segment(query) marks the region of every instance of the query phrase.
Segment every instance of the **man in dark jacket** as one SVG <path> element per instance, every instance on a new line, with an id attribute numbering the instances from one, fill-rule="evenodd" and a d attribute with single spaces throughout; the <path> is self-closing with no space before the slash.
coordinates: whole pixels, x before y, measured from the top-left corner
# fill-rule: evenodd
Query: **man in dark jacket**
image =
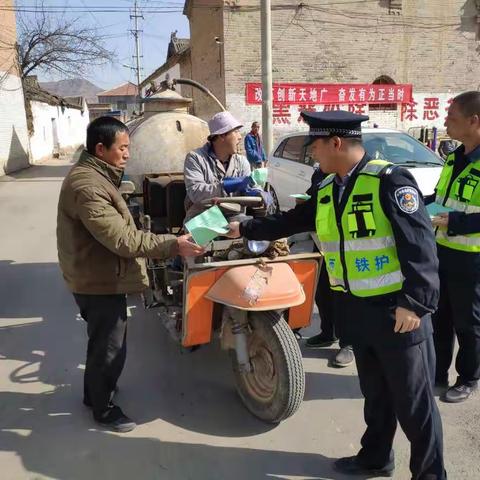
<path id="1" fill-rule="evenodd" d="M 191 242 L 190 236 L 157 235 L 138 230 L 119 189 L 125 166 L 129 158 L 129 135 L 127 127 L 121 122 L 111 117 L 102 117 L 91 122 L 87 129 L 87 150 L 83 152 L 63 182 L 59 198 L 57 224 L 57 244 L 60 267 L 68 287 L 72 292 L 83 319 L 87 322 L 88 344 L 84 383 L 84 404 L 92 407 L 94 419 L 102 425 L 120 432 L 131 431 L 136 425 L 111 400 L 124 365 L 126 356 L 126 331 L 127 325 L 126 294 L 141 292 L 149 285 L 144 257 L 164 259 L 178 255 L 193 256 L 203 253 L 203 249 Z"/>
<path id="2" fill-rule="evenodd" d="M 263 167 L 266 159 L 261 137 L 260 134 L 260 124 L 256 121 L 252 123 L 251 130 L 245 137 L 244 144 L 245 149 L 248 161 L 250 162 L 251 168 L 258 168 Z"/>
<path id="3" fill-rule="evenodd" d="M 437 359 L 436 382 L 438 386 L 446 389 L 443 399 L 451 404 L 465 401 L 477 390 L 480 377 L 480 182 L 480 91 L 470 91 L 459 95 L 452 100 L 445 123 L 447 132 L 451 138 L 462 143 L 456 150 L 448 155 L 436 188 L 435 202 L 450 208 L 450 213 L 442 213 L 433 218 L 433 224 L 436 228 L 436 235 L 440 268 L 441 291 L 439 308 L 434 318 L 434 336 Z M 455 384 L 448 388 L 448 373 L 453 357 L 455 335 L 459 345 L 455 366 L 458 374 Z"/>
<path id="4" fill-rule="evenodd" d="M 436 309 L 439 295 L 438 261 L 431 223 L 414 179 L 407 170 L 384 161 L 370 159 L 361 142 L 361 125 L 368 117 L 340 111 L 328 112 L 301 112 L 309 126 L 313 157 L 318 160 L 323 171 L 330 174 L 320 185 L 310 200 L 287 212 L 230 225 L 230 238 L 241 236 L 254 240 L 272 240 L 302 232 L 316 230 L 324 255 L 331 288 L 335 291 L 335 318 L 340 337 L 353 345 L 361 390 L 365 398 L 364 413 L 367 428 L 361 440 L 362 447 L 357 455 L 338 459 L 333 467 L 343 474 L 375 476 L 394 476 L 393 441 L 398 421 L 411 444 L 410 469 L 414 480 L 445 480 L 442 428 L 440 416 L 433 394 L 435 359 L 432 335 L 431 313 Z"/>

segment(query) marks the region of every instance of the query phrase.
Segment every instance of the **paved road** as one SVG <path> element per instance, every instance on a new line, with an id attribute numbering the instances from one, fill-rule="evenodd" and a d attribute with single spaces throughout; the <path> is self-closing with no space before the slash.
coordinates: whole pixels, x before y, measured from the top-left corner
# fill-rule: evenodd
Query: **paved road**
<path id="1" fill-rule="evenodd" d="M 0 180 L 0 480 L 43 479 L 82 480 L 162 479 L 171 480 L 343 479 L 330 468 L 333 458 L 356 453 L 363 428 L 362 401 L 354 367 L 336 371 L 327 367 L 327 359 L 334 350 L 304 351 L 307 386 L 305 400 L 300 410 L 294 417 L 273 428 L 251 417 L 238 400 L 234 390 L 227 356 L 214 345 L 186 354 L 168 338 L 154 311 L 145 312 L 135 298 L 130 299 L 129 349 L 126 369 L 121 379 L 118 402 L 140 425 L 130 434 L 114 434 L 97 429 L 81 400 L 81 390 L 86 338 L 85 327 L 63 282 L 57 265 L 55 243 L 56 204 L 61 181 L 69 167 L 66 162 L 55 161 Z M 477 397 L 472 402 L 456 406 L 440 404 L 444 420 L 447 465 L 451 479 L 478 480 L 480 473 L 478 454 L 480 450 L 480 404 Z M 408 445 L 400 431 L 396 440 L 397 469 L 395 478 L 408 480 Z"/>

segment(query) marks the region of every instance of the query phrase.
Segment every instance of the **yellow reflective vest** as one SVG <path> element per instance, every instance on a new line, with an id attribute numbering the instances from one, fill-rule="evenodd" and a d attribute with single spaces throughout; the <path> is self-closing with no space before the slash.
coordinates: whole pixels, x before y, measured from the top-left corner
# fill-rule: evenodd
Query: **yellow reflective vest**
<path id="1" fill-rule="evenodd" d="M 364 165 L 358 174 L 340 219 L 336 215 L 333 199 L 333 189 L 334 175 L 328 176 L 320 185 L 317 197 L 316 228 L 330 281 L 330 287 L 334 290 L 347 292 L 360 297 L 368 297 L 390 293 L 401 290 L 404 278 L 401 271 L 391 224 L 384 212 L 380 200 L 380 184 L 382 172 L 391 164 L 382 160 L 371 160 Z"/>
<path id="2" fill-rule="evenodd" d="M 452 177 L 454 166 L 455 154 L 453 153 L 448 156 L 440 176 L 436 189 L 436 202 L 452 209 L 457 212 L 470 213 L 480 213 L 480 159 L 469 163 L 453 182 Z M 436 230 L 436 240 L 438 244 L 457 250 L 476 253 L 480 252 L 480 233 L 450 236 L 447 232 L 447 228 L 439 226 Z"/>

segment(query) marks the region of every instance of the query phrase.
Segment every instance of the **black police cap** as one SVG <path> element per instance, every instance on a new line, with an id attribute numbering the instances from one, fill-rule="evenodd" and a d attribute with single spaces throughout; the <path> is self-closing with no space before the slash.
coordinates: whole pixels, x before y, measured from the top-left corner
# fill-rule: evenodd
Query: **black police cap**
<path id="1" fill-rule="evenodd" d="M 301 116 L 310 128 L 309 133 L 309 137 L 306 142 L 307 145 L 311 143 L 318 137 L 324 137 L 337 136 L 347 138 L 361 138 L 361 123 L 368 120 L 369 116 L 356 114 L 346 111 L 336 110 L 325 112 L 315 112 L 305 111 L 301 112 Z"/>

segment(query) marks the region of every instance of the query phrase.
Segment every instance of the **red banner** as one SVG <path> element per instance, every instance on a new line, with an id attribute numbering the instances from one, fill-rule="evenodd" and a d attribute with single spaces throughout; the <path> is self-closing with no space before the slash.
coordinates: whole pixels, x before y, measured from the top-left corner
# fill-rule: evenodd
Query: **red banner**
<path id="1" fill-rule="evenodd" d="M 412 84 L 327 84 L 305 83 L 274 83 L 273 88 L 273 104 L 291 105 L 348 104 L 407 104 L 412 102 Z M 262 87 L 260 83 L 246 83 L 246 104 L 262 104 Z"/>

